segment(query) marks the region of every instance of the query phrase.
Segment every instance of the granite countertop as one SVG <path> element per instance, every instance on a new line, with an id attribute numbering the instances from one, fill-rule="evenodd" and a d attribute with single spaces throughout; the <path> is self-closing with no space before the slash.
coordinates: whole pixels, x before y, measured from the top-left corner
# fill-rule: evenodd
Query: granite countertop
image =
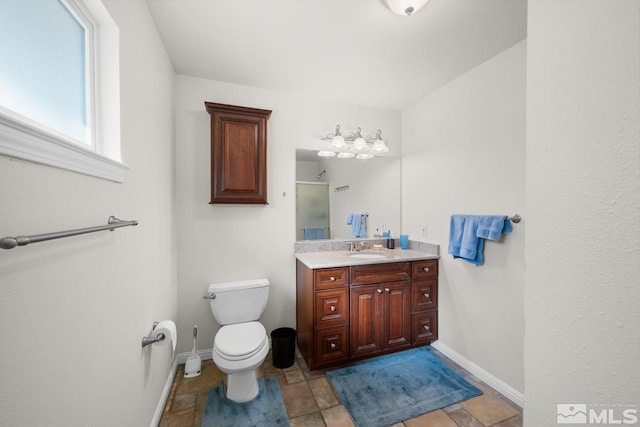
<path id="1" fill-rule="evenodd" d="M 351 252 L 347 250 L 311 252 L 298 252 L 294 254 L 296 258 L 308 267 L 312 269 L 338 267 L 362 265 L 387 263 L 402 262 L 431 259 L 439 259 L 439 254 L 412 249 L 408 249 L 404 250 L 399 248 L 394 249 L 378 248 L 371 248 L 356 252 Z M 370 258 L 366 257 L 369 253 L 373 256 Z M 358 258 L 358 256 L 366 256 L 363 258 Z"/>

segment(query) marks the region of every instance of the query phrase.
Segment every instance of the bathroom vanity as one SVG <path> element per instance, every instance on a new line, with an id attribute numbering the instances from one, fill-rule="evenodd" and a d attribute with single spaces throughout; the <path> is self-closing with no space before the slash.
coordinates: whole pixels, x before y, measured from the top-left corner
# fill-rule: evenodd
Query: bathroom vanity
<path id="1" fill-rule="evenodd" d="M 385 250 L 360 252 L 335 251 L 304 253 L 296 253 L 297 289 L 297 325 L 298 347 L 307 364 L 311 370 L 343 364 L 352 361 L 428 344 L 437 338 L 437 322 L 438 256 L 415 250 Z"/>

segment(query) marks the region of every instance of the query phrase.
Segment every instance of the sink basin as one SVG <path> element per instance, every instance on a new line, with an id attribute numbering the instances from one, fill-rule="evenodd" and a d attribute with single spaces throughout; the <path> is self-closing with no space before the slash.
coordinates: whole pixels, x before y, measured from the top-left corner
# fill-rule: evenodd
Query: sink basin
<path id="1" fill-rule="evenodd" d="M 386 254 L 377 252 L 358 252 L 348 255 L 353 258 L 364 259 L 385 259 L 389 257 Z"/>

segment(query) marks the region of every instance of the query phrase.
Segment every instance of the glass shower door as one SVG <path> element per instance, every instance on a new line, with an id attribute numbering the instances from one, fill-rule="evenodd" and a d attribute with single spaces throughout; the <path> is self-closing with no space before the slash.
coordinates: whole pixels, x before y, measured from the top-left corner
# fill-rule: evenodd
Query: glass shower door
<path id="1" fill-rule="evenodd" d="M 314 183 L 296 182 L 296 240 L 307 240 L 330 239 L 329 190 L 329 183 Z"/>

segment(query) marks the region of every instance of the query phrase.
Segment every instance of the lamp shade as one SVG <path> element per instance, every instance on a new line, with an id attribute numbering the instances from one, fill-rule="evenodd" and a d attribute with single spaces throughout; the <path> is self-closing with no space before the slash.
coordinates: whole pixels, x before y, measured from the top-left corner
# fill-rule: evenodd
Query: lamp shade
<path id="1" fill-rule="evenodd" d="M 333 151 L 323 150 L 320 151 L 316 154 L 321 157 L 332 157 L 336 155 L 337 154 Z"/>
<path id="2" fill-rule="evenodd" d="M 385 153 L 389 151 L 389 150 L 385 143 L 383 139 L 377 138 L 374 142 L 370 150 L 371 152 L 378 153 Z"/>
<path id="3" fill-rule="evenodd" d="M 338 150 L 345 147 L 346 143 L 343 136 L 341 135 L 335 135 L 332 139 L 329 145 L 329 148 L 334 150 Z"/>
<path id="4" fill-rule="evenodd" d="M 411 15 L 419 10 L 424 7 L 428 0 L 382 0 L 387 6 L 390 10 L 399 15 L 403 15 L 407 16 Z"/>
<path id="5" fill-rule="evenodd" d="M 368 146 L 364 138 L 360 137 L 358 137 L 354 140 L 353 145 L 353 149 L 357 151 L 367 151 L 369 147 Z"/>

